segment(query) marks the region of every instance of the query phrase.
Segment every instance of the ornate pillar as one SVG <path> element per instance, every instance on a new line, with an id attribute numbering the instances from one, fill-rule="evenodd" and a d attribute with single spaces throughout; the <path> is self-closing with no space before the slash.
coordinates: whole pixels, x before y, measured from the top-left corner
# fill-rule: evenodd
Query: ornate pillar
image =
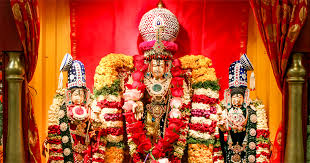
<path id="1" fill-rule="evenodd" d="M 304 162 L 303 136 L 302 131 L 302 97 L 303 93 L 302 89 L 303 87 L 304 79 L 306 72 L 302 64 L 302 55 L 304 54 L 298 53 L 293 54 L 293 59 L 292 64 L 287 73 L 288 90 L 289 96 L 288 107 L 288 127 L 286 143 L 285 158 L 285 163 L 298 162 Z"/>
<path id="2" fill-rule="evenodd" d="M 25 70 L 22 58 L 22 52 L 6 52 L 9 60 L 7 65 L 5 69 L 6 73 L 6 79 L 8 83 L 8 126 L 7 134 L 6 149 L 5 153 L 6 157 L 6 162 L 11 163 L 18 163 L 25 162 L 24 157 L 25 156 L 24 149 L 23 137 L 22 126 L 21 101 L 22 87 L 22 83 L 24 79 Z"/>

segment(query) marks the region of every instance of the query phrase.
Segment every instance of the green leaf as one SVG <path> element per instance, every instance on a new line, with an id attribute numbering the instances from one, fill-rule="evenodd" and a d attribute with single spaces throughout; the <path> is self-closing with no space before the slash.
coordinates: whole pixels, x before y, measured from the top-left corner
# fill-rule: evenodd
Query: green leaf
<path id="1" fill-rule="evenodd" d="M 194 83 L 192 86 L 193 90 L 194 89 L 202 88 L 207 89 L 209 88 L 215 91 L 221 90 L 220 89 L 220 85 L 219 87 L 218 81 L 203 81 L 205 82 L 202 82 Z"/>

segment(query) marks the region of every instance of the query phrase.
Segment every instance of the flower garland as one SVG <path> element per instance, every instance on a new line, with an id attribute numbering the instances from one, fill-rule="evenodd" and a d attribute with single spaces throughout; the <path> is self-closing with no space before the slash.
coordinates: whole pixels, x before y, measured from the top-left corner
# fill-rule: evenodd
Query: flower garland
<path id="1" fill-rule="evenodd" d="M 120 70 L 124 69 L 123 70 L 127 71 L 133 69 L 133 61 L 131 56 L 127 56 L 122 54 L 114 54 L 112 53 L 102 58 L 98 66 L 96 67 L 96 71 L 94 77 L 94 86 L 95 90 L 99 91 L 105 87 L 106 88 L 111 87 L 113 83 L 117 86 L 118 85 L 114 82 L 118 79 L 119 71 Z"/>
<path id="2" fill-rule="evenodd" d="M 65 100 L 65 95 L 66 89 L 60 89 L 56 91 L 56 95 L 54 97 L 53 102 L 48 111 L 48 133 L 47 142 L 50 146 L 49 153 L 49 157 L 48 161 L 51 162 L 63 162 L 64 159 L 62 145 L 61 147 L 62 139 L 60 135 L 59 137 L 60 133 L 59 118 L 60 117 L 64 116 L 60 110 L 60 108 L 64 102 Z"/>
<path id="3" fill-rule="evenodd" d="M 126 130 L 128 138 L 129 152 L 132 157 L 134 162 L 143 162 L 146 157 L 146 155 L 150 155 L 151 159 L 158 160 L 168 156 L 164 155 L 167 153 L 173 153 L 173 155 L 167 157 L 174 162 L 180 162 L 184 150 L 187 132 L 186 127 L 186 122 L 189 118 L 188 111 L 188 107 L 187 103 L 183 103 L 182 96 L 184 99 L 184 93 L 183 89 L 184 83 L 184 78 L 180 77 L 182 73 L 177 72 L 180 68 L 179 66 L 180 62 L 176 60 L 173 64 L 176 71 L 171 70 L 173 75 L 171 82 L 172 87 L 170 89 L 171 93 L 173 97 L 170 102 L 171 112 L 170 110 L 168 121 L 168 126 L 165 131 L 164 138 L 160 138 L 157 143 L 152 146 L 150 139 L 146 137 L 146 131 L 144 130 L 144 126 L 140 117 L 135 115 L 135 109 L 141 104 L 140 100 L 145 89 L 145 85 L 142 83 L 145 71 L 148 66 L 144 62 L 144 56 L 134 56 L 134 62 L 136 70 L 132 75 L 133 80 L 132 84 L 126 84 L 127 89 L 124 94 L 124 98 L 125 102 L 123 108 L 125 111 L 126 126 L 127 130 Z"/>
<path id="4" fill-rule="evenodd" d="M 218 92 L 220 88 L 217 80 L 214 68 L 209 68 L 212 64 L 210 59 L 201 55 L 187 55 L 179 59 L 182 63 L 182 69 L 191 69 L 191 82 L 193 91 L 192 102 L 191 118 L 189 126 L 189 138 L 187 142 L 189 144 L 188 148 L 188 153 L 189 155 L 188 160 L 190 163 L 195 162 L 223 162 L 223 158 L 219 141 L 219 135 L 217 126 L 217 122 L 219 118 L 217 113 L 222 111 L 218 104 L 219 100 L 218 101 L 219 96 Z"/>
<path id="5" fill-rule="evenodd" d="M 268 163 L 270 158 L 270 148 L 269 131 L 267 123 L 267 117 L 264 105 L 263 106 L 262 101 L 256 100 L 254 100 L 251 104 L 256 109 L 257 117 L 251 117 L 250 116 L 251 120 L 257 121 L 256 140 L 257 138 L 256 155 L 256 162 L 261 163 Z"/>
<path id="6" fill-rule="evenodd" d="M 124 152 L 123 133 L 124 135 L 123 128 L 122 103 L 120 94 L 121 90 L 121 85 L 122 81 L 119 76 L 119 71 L 130 71 L 133 67 L 133 61 L 131 56 L 127 56 L 122 54 L 109 54 L 101 59 L 99 64 L 96 69 L 96 72 L 94 78 L 94 91 L 95 99 L 92 105 L 92 109 L 91 118 L 93 122 L 92 129 L 96 131 L 96 135 L 95 140 L 96 140 L 95 147 L 93 150 L 93 162 L 104 162 L 102 161 L 111 162 L 123 162 L 124 158 Z"/>

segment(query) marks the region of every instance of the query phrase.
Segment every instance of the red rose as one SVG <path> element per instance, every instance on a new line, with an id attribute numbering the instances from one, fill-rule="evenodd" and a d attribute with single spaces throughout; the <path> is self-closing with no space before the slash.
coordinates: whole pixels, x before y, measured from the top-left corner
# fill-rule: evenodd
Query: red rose
<path id="1" fill-rule="evenodd" d="M 133 58 L 134 63 L 142 61 L 144 61 L 144 55 L 134 55 Z"/>
<path id="2" fill-rule="evenodd" d="M 136 72 L 132 73 L 132 77 L 134 81 L 142 81 L 144 76 L 144 73 L 140 71 L 134 71 Z"/>
<path id="3" fill-rule="evenodd" d="M 152 155 L 156 158 L 158 159 L 159 158 L 163 156 L 164 155 L 162 149 L 163 151 L 162 147 L 160 147 L 156 146 L 152 151 Z"/>
<path id="4" fill-rule="evenodd" d="M 123 113 L 127 122 L 130 124 L 134 122 L 136 122 L 136 120 L 133 113 L 131 112 L 126 112 L 128 113 Z"/>
<path id="5" fill-rule="evenodd" d="M 180 97 L 184 95 L 183 90 L 183 88 L 170 88 L 171 90 L 172 96 L 176 97 Z"/>
<path id="6" fill-rule="evenodd" d="M 143 62 L 138 62 L 134 64 L 136 69 L 136 71 L 140 71 L 145 72 L 147 70 L 148 66 L 148 65 Z"/>
<path id="7" fill-rule="evenodd" d="M 138 153 L 134 153 L 133 156 L 133 162 L 141 162 L 141 161 L 140 157 Z"/>
<path id="8" fill-rule="evenodd" d="M 183 74 L 183 70 L 179 67 L 173 67 L 169 70 L 171 70 L 171 73 L 173 77 L 181 76 Z"/>
<path id="9" fill-rule="evenodd" d="M 176 97 L 180 97 L 183 96 L 184 92 L 183 94 L 183 88 L 179 88 L 177 87 L 175 88 L 170 88 L 171 90 L 172 96 Z"/>
<path id="10" fill-rule="evenodd" d="M 170 144 L 172 144 L 179 138 L 179 135 L 172 129 L 167 128 L 165 132 L 164 143 L 163 141 L 164 145 L 165 146 L 166 146 Z M 169 144 L 165 144 L 167 141 Z"/>
<path id="11" fill-rule="evenodd" d="M 133 142 L 137 145 L 144 143 L 144 142 L 146 138 L 144 134 L 145 133 L 134 133 L 131 137 Z"/>
<path id="12" fill-rule="evenodd" d="M 152 146 L 150 141 L 143 141 L 145 142 L 141 142 L 139 146 L 138 144 L 137 151 L 138 152 L 139 152 L 143 154 L 144 154 L 150 150 Z"/>
<path id="13" fill-rule="evenodd" d="M 181 67 L 181 63 L 179 59 L 174 59 L 172 63 L 174 67 Z"/>
<path id="14" fill-rule="evenodd" d="M 134 81 L 132 84 L 132 88 L 139 90 L 142 92 L 144 92 L 145 86 L 142 82 L 138 81 Z"/>
<path id="15" fill-rule="evenodd" d="M 180 129 L 184 127 L 184 124 L 181 119 L 175 118 L 170 118 L 169 120 L 169 124 L 168 128 L 174 129 L 176 132 L 179 132 Z"/>
<path id="16" fill-rule="evenodd" d="M 173 79 L 172 77 L 171 83 L 173 87 L 182 87 L 183 86 L 183 82 L 184 78 L 180 77 L 174 77 Z"/>
<path id="17" fill-rule="evenodd" d="M 141 121 L 136 122 L 131 124 L 126 124 L 127 128 L 127 130 L 131 133 L 143 133 L 144 132 L 143 129 L 143 125 Z"/>

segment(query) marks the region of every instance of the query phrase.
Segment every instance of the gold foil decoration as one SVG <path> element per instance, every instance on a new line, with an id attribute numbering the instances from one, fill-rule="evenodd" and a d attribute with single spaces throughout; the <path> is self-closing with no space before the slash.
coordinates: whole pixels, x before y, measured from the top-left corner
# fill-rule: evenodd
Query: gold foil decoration
<path id="1" fill-rule="evenodd" d="M 277 33 L 276 28 L 276 24 L 268 24 L 267 27 L 267 36 L 270 42 L 274 43 L 276 39 Z"/>
<path id="2" fill-rule="evenodd" d="M 287 36 L 291 42 L 295 41 L 297 37 L 300 30 L 300 28 L 299 24 L 294 24 L 294 25 L 290 27 L 288 32 Z"/>
<path id="3" fill-rule="evenodd" d="M 13 14 L 16 19 L 20 22 L 22 22 L 22 15 L 20 11 L 20 8 L 18 3 L 15 3 L 12 8 Z"/>
<path id="4" fill-rule="evenodd" d="M 300 10 L 299 14 L 299 18 L 301 22 L 304 22 L 307 16 L 307 11 L 306 7 L 303 6 Z"/>

